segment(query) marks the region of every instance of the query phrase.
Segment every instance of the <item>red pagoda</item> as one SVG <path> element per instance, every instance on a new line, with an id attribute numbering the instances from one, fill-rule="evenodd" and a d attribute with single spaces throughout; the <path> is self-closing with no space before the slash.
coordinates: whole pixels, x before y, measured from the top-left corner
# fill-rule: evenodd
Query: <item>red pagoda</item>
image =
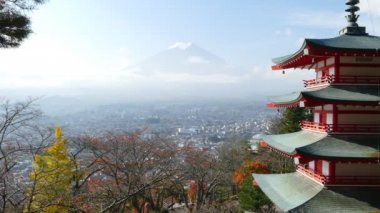
<path id="1" fill-rule="evenodd" d="M 269 107 L 277 108 L 284 107 L 306 107 L 310 109 L 313 117 L 313 122 L 303 121 L 300 125 L 302 130 L 294 133 L 278 135 L 267 135 L 262 138 L 270 149 L 281 154 L 294 159 L 296 166 L 296 172 L 285 174 L 254 174 L 255 181 L 265 194 L 282 210 L 288 212 L 380 212 L 380 37 L 368 35 L 365 28 L 357 25 L 359 7 L 356 6 L 360 0 L 347 0 L 347 16 L 348 26 L 341 30 L 338 37 L 327 39 L 306 39 L 299 51 L 290 55 L 274 59 L 273 70 L 282 70 L 293 68 L 315 70 L 316 75 L 315 79 L 303 81 L 305 87 L 303 91 L 270 98 Z"/>

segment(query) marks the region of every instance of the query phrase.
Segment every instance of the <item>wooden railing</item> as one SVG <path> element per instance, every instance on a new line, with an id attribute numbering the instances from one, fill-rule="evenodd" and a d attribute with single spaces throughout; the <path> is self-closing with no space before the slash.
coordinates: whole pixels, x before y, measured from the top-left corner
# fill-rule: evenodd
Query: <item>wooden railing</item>
<path id="1" fill-rule="evenodd" d="M 330 84 L 332 81 L 332 77 L 334 76 L 328 75 L 330 76 L 325 76 L 321 78 L 313 79 L 309 80 L 305 80 L 303 81 L 304 83 L 304 87 L 308 88 L 311 87 L 326 85 Z"/>
<path id="2" fill-rule="evenodd" d="M 317 123 L 306 121 L 301 121 L 300 126 L 303 129 L 314 131 L 323 132 L 330 132 L 332 130 L 330 125 Z"/>
<path id="3" fill-rule="evenodd" d="M 297 165 L 297 171 L 317 181 L 323 184 L 327 183 L 327 178 L 325 176 L 317 174 L 314 171 L 307 169 L 301 165 Z"/>
<path id="4" fill-rule="evenodd" d="M 380 76 L 342 76 L 328 75 L 321 78 L 319 78 L 308 80 L 304 80 L 304 87 L 308 88 L 313 87 L 327 85 L 332 83 L 337 84 L 368 84 L 373 85 L 380 84 Z"/>
<path id="5" fill-rule="evenodd" d="M 302 129 L 320 132 L 324 132 L 329 133 L 327 132 L 342 133 L 380 133 L 380 125 L 378 124 L 327 124 L 317 123 L 306 121 L 301 121 L 300 126 Z"/>

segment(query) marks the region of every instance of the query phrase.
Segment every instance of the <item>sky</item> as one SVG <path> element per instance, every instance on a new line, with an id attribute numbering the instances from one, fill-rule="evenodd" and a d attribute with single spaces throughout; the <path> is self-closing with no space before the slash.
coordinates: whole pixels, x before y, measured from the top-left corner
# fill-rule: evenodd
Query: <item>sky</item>
<path id="1" fill-rule="evenodd" d="M 0 95 L 7 98 L 15 96 L 48 96 L 59 95 L 78 96 L 88 94 L 102 96 L 113 94 L 113 99 L 136 100 L 142 97 L 148 98 L 162 96 L 177 90 L 187 80 L 187 90 L 180 94 L 167 97 L 172 99 L 192 92 L 203 93 L 192 88 L 197 88 L 210 92 L 200 98 L 205 98 L 218 95 L 222 97 L 244 97 L 252 95 L 263 96 L 276 94 L 280 91 L 293 91 L 302 87 L 302 79 L 313 77 L 312 71 L 289 71 L 285 75 L 270 70 L 271 59 L 295 52 L 301 45 L 304 38 L 325 38 L 337 36 L 340 29 L 347 25 L 344 16 L 345 1 L 317 0 L 293 0 L 289 1 L 269 0 L 262 1 L 242 0 L 235 1 L 229 0 L 51 0 L 30 14 L 34 33 L 17 49 L 0 49 Z M 190 44 L 195 44 L 205 50 L 223 59 L 235 72 L 221 73 L 217 76 L 205 73 L 202 75 L 186 72 L 180 75 L 173 73 L 163 73 L 155 76 L 139 75 L 131 71 L 146 60 L 176 44 Z M 380 0 L 362 0 L 359 6 L 361 7 L 359 24 L 365 26 L 370 34 L 380 35 Z M 167 85 L 167 90 L 157 91 Z"/>

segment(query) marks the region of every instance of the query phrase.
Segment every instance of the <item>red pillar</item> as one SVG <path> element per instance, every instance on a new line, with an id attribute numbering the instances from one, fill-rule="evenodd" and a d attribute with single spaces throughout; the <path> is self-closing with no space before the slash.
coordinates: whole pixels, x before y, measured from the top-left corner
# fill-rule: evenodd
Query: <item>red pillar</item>
<path id="1" fill-rule="evenodd" d="M 329 182 L 330 184 L 335 182 L 335 161 L 330 161 L 329 166 Z"/>

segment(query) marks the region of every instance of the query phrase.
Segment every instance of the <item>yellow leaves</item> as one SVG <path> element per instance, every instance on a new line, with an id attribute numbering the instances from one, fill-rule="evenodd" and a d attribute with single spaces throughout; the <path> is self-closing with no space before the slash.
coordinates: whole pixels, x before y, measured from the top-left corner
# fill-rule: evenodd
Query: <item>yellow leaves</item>
<path id="1" fill-rule="evenodd" d="M 55 137 L 56 141 L 60 141 L 62 138 L 62 132 L 60 127 L 56 127 L 55 130 Z"/>
<path id="2" fill-rule="evenodd" d="M 71 197 L 70 192 L 73 177 L 78 176 L 82 176 L 82 174 L 75 174 L 75 170 L 76 162 L 72 160 L 68 154 L 66 145 L 67 141 L 62 136 L 61 128 L 56 128 L 55 133 L 55 142 L 47 148 L 43 150 L 42 155 L 33 155 L 34 168 L 30 175 L 30 179 L 33 183 L 34 188 L 30 189 L 30 193 L 33 198 L 31 202 L 31 206 L 35 211 L 44 212 L 68 212 L 65 208 L 70 200 Z"/>

